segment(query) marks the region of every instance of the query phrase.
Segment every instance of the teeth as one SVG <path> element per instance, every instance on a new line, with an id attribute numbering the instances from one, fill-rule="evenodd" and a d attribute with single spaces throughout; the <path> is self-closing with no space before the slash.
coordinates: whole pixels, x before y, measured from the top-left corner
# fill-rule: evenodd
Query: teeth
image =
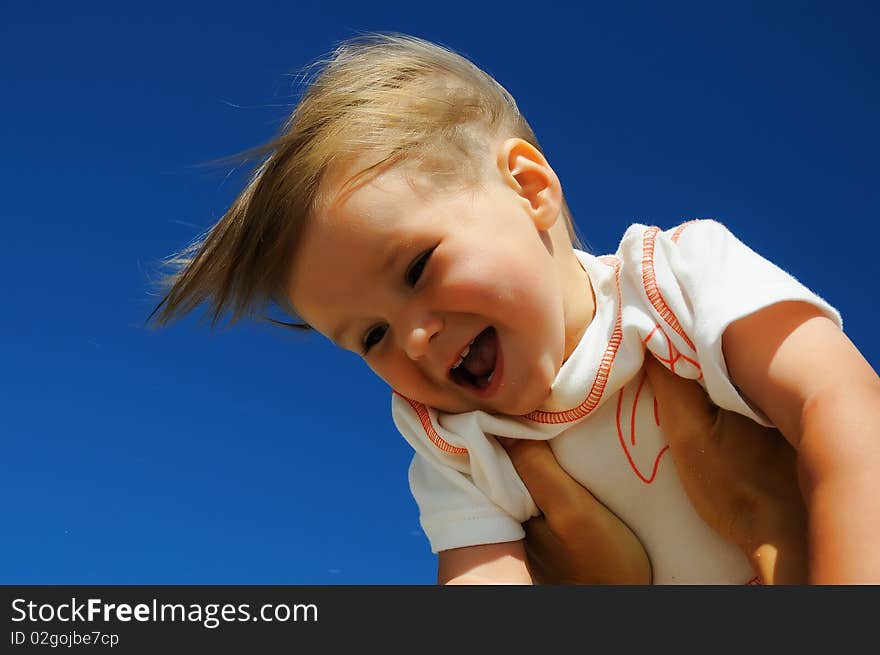
<path id="1" fill-rule="evenodd" d="M 463 360 L 469 353 L 470 347 L 473 343 L 476 338 L 476 336 L 469 344 L 464 347 L 460 354 L 458 359 L 455 363 L 450 370 L 454 370 L 461 364 Z"/>

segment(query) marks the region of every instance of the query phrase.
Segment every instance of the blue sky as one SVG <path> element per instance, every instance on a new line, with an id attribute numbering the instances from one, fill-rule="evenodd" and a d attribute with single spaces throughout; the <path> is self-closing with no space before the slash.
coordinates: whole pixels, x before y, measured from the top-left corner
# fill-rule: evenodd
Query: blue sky
<path id="1" fill-rule="evenodd" d="M 367 30 L 395 30 L 440 42 L 470 57 L 513 92 L 557 172 L 581 232 L 596 253 L 613 251 L 626 225 L 635 221 L 668 227 L 695 217 L 714 217 L 834 304 L 843 314 L 846 332 L 876 369 L 880 358 L 875 338 L 876 228 L 880 207 L 877 12 L 870 3 L 697 2 L 462 3 L 456 0 L 438 5 L 408 2 L 86 3 L 0 2 L 0 117 L 4 320 L 0 324 L 3 378 L 0 382 L 0 582 L 45 584 L 431 584 L 436 564 L 420 528 L 405 476 L 411 453 L 391 423 L 389 392 L 352 354 L 334 351 L 324 339 L 246 323 L 211 332 L 196 315 L 159 332 L 142 327 L 155 301 L 147 293 L 159 259 L 182 246 L 220 216 L 241 187 L 244 172 L 200 165 L 262 143 L 273 135 L 295 99 L 294 73 L 342 39 Z"/>

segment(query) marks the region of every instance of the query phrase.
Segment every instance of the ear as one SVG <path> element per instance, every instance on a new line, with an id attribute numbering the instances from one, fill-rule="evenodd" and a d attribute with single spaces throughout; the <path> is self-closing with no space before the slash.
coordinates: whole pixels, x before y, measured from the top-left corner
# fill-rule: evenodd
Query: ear
<path id="1" fill-rule="evenodd" d="M 537 228 L 543 231 L 548 230 L 555 222 L 560 214 L 562 206 L 562 192 L 560 183 L 555 173 L 539 150 L 535 146 L 520 138 L 509 138 L 499 145 L 497 156 L 497 164 L 503 181 L 517 192 L 523 202 L 524 207 L 532 218 Z"/>

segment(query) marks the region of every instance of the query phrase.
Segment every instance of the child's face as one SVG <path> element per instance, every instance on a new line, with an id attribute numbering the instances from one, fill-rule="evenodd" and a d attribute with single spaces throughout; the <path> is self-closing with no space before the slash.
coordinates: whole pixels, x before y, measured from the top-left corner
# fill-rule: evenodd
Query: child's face
<path id="1" fill-rule="evenodd" d="M 534 208 L 549 197 L 527 198 L 525 188 L 540 184 L 540 175 L 519 179 L 494 172 L 475 191 L 437 189 L 424 175 L 409 174 L 404 164 L 384 171 L 345 196 L 335 197 L 333 177 L 327 182 L 328 196 L 337 199 L 309 219 L 292 268 L 289 287 L 290 297 L 300 316 L 339 346 L 361 354 L 369 366 L 399 394 L 445 411 L 458 412 L 480 409 L 496 413 L 523 414 L 538 408 L 545 399 L 566 354 L 566 289 L 548 231 L 542 229 Z M 471 354 L 452 372 L 469 343 Z M 556 222 L 565 231 L 563 219 Z"/>

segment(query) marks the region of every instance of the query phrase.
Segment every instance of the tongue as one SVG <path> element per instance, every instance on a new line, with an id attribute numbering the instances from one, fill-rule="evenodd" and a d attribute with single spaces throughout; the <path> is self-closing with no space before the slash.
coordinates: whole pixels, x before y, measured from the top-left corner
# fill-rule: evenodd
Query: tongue
<path id="1" fill-rule="evenodd" d="M 497 343 L 496 333 L 494 328 L 488 328 L 479 335 L 471 346 L 467 357 L 463 360 L 462 365 L 470 374 L 476 377 L 488 375 L 494 368 L 496 359 Z"/>

